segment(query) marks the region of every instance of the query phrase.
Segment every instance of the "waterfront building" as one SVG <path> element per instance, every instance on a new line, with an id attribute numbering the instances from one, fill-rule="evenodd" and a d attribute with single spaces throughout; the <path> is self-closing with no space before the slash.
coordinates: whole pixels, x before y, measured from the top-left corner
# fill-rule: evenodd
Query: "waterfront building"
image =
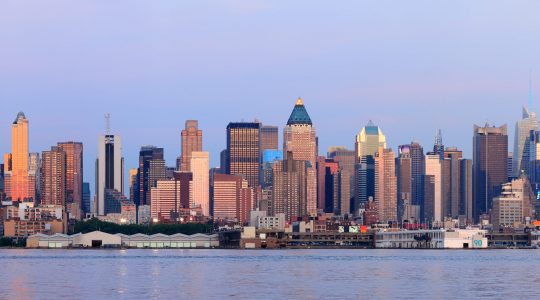
<path id="1" fill-rule="evenodd" d="M 67 164 L 66 153 L 59 147 L 52 146 L 50 151 L 43 151 L 42 154 L 41 181 L 41 205 L 51 205 L 64 206 L 66 205 L 67 183 L 66 169 Z M 80 215 L 79 211 L 78 215 Z"/>
<path id="2" fill-rule="evenodd" d="M 315 215 L 317 211 L 317 179 L 316 162 L 318 154 L 317 143 L 316 130 L 305 107 L 301 98 L 298 98 L 285 127 L 283 133 L 284 137 L 283 152 L 286 160 L 290 154 L 293 160 L 298 161 L 303 161 L 307 162 L 306 169 L 306 185 L 307 190 L 306 199 L 306 214 Z"/>
<path id="3" fill-rule="evenodd" d="M 210 216 L 209 177 L 209 152 L 191 152 L 191 162 L 190 164 L 192 176 L 192 203 L 190 208 L 201 207 L 203 216 Z"/>
<path id="4" fill-rule="evenodd" d="M 230 122 L 227 127 L 227 146 L 225 162 L 226 174 L 235 175 L 241 175 L 247 180 L 250 187 L 259 187 L 261 161 L 260 146 L 260 130 L 261 124 L 257 122 Z"/>
<path id="5" fill-rule="evenodd" d="M 6 218 L 4 221 L 4 236 L 11 237 L 27 237 L 39 233 L 50 234 L 66 232 L 66 224 L 64 216 L 64 210 L 63 206 L 53 205 L 42 205 L 38 207 L 32 202 L 21 202 L 16 206 L 8 206 L 6 209 Z"/>
<path id="6" fill-rule="evenodd" d="M 489 126 L 487 123 L 483 128 L 474 124 L 473 133 L 474 133 L 473 140 L 473 217 L 478 221 L 481 215 L 487 214 L 492 206 L 492 199 L 500 195 L 501 185 L 507 181 L 508 177 L 507 170 L 508 148 L 508 144 L 507 125 L 502 125 L 501 127 Z"/>
<path id="7" fill-rule="evenodd" d="M 380 147 L 375 154 L 375 195 L 374 199 L 376 204 L 379 217 L 378 218 L 379 222 L 386 223 L 393 223 L 397 222 L 397 194 L 395 166 L 395 156 L 393 150 Z"/>
<path id="8" fill-rule="evenodd" d="M 20 202 L 29 200 L 34 201 L 36 197 L 35 184 L 35 174 L 29 174 L 29 154 L 28 150 L 29 144 L 28 136 L 29 128 L 29 122 L 23 112 L 19 112 L 15 120 L 12 125 L 12 153 L 4 155 L 4 164 L 8 165 L 7 171 L 4 172 L 4 180 L 6 197 L 14 201 Z"/>
<path id="9" fill-rule="evenodd" d="M 182 130 L 181 135 L 182 145 L 180 162 L 180 166 L 179 170 L 185 172 L 191 172 L 191 166 L 190 168 L 192 153 L 195 152 L 201 152 L 203 148 L 202 145 L 202 131 L 198 127 L 198 120 L 187 120 L 185 123 L 185 129 Z"/>
<path id="10" fill-rule="evenodd" d="M 356 211 L 363 206 L 368 201 L 369 197 L 375 197 L 375 162 L 374 160 L 375 154 L 381 147 L 385 149 L 386 147 L 386 138 L 381 129 L 371 121 L 369 121 L 356 137 L 355 149 L 356 155 L 355 182 L 355 205 L 354 210 Z"/>
<path id="11" fill-rule="evenodd" d="M 512 170 L 511 177 L 517 178 L 521 176 L 521 174 L 528 171 L 528 163 L 530 160 L 530 131 L 539 131 L 539 125 L 536 114 L 523 107 L 522 110 L 522 119 L 516 122 L 515 129 L 513 154 L 512 163 Z"/>
<path id="12" fill-rule="evenodd" d="M 491 216 L 493 228 L 496 232 L 505 228 L 518 228 L 530 223 L 534 215 L 533 203 L 536 199 L 527 177 L 523 175 L 520 178 L 512 180 L 511 182 L 503 184 L 501 194 L 493 199 L 493 207 L 491 211 Z"/>
<path id="13" fill-rule="evenodd" d="M 124 161 L 122 155 L 122 146 L 120 136 L 108 133 L 100 136 L 98 142 L 98 157 L 96 161 L 96 181 L 95 204 L 94 209 L 96 215 L 103 215 L 106 213 L 105 197 L 105 190 L 113 189 L 122 194 L 124 193 L 124 177 L 123 179 Z"/>

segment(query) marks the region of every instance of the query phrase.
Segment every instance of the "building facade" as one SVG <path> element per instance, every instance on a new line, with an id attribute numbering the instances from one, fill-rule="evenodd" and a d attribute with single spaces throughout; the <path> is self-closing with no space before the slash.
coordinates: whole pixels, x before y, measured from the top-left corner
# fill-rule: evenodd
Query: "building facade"
<path id="1" fill-rule="evenodd" d="M 191 171 L 190 163 L 191 165 L 191 154 L 194 152 L 199 152 L 203 150 L 202 141 L 202 131 L 198 127 L 198 120 L 187 120 L 185 123 L 185 129 L 183 129 L 181 133 L 182 147 L 181 152 L 180 171 L 187 172 Z"/>
<path id="2" fill-rule="evenodd" d="M 315 127 L 314 127 L 301 98 L 298 98 L 293 109 L 283 132 L 284 138 L 283 152 L 286 159 L 288 155 L 292 155 L 292 160 L 301 160 L 307 162 L 306 176 L 307 184 L 307 213 L 314 216 L 317 212 L 317 179 L 316 162 L 318 154 L 318 147 Z"/>
<path id="3" fill-rule="evenodd" d="M 499 127 L 491 126 L 487 124 L 483 128 L 474 124 L 473 133 L 473 210 L 474 219 L 478 221 L 480 216 L 488 213 L 492 206 L 492 199 L 500 195 L 501 189 L 501 185 L 507 181 L 508 177 L 507 169 L 508 147 L 507 125 Z"/>

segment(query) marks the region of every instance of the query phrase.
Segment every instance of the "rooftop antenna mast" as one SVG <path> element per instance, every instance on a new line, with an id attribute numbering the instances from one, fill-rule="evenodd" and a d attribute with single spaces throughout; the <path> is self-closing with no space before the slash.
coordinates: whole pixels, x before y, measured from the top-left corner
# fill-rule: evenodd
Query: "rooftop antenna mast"
<path id="1" fill-rule="evenodd" d="M 528 92 L 529 104 L 529 112 L 532 112 L 533 99 L 532 92 L 532 71 L 530 68 L 529 73 L 529 88 Z"/>
<path id="2" fill-rule="evenodd" d="M 109 135 L 110 135 L 110 114 L 108 113 L 105 114 L 105 118 L 106 134 Z"/>

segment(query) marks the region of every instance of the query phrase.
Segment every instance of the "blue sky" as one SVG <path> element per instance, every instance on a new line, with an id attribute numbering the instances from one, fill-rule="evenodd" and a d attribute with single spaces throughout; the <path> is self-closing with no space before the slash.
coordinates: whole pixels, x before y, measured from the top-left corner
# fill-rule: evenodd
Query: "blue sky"
<path id="1" fill-rule="evenodd" d="M 148 144 L 164 147 L 168 165 L 180 154 L 180 132 L 186 119 L 198 119 L 204 134 L 204 149 L 211 152 L 211 166 L 219 165 L 219 151 L 225 147 L 225 129 L 228 122 L 258 118 L 264 123 L 283 127 L 298 96 L 302 97 L 318 132 L 322 154 L 331 145 L 354 147 L 355 134 L 371 119 L 382 128 L 392 148 L 416 139 L 427 148 L 432 146 L 437 127 L 442 129 L 444 144 L 461 147 L 470 158 L 473 123 L 508 123 L 512 139 L 515 121 L 521 116 L 521 105 L 527 105 L 529 74 L 531 69 L 533 90 L 540 90 L 540 1 L 222 1 L 19 1 L 3 0 L 0 4 L 0 152 L 10 152 L 10 125 L 20 109 L 30 120 L 30 150 L 42 152 L 59 141 L 74 140 L 83 142 L 85 147 L 85 180 L 93 183 L 98 134 L 104 133 L 104 113 L 110 112 L 112 132 L 122 136 L 127 169 L 136 166 L 139 147 Z M 538 97 L 534 97 L 534 110 L 538 109 Z"/>

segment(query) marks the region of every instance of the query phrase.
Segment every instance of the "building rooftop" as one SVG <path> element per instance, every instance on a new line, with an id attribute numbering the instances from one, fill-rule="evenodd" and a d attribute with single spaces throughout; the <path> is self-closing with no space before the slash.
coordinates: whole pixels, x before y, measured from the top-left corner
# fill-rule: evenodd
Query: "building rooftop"
<path id="1" fill-rule="evenodd" d="M 300 96 L 297 100 L 292 112 L 288 120 L 287 125 L 312 125 L 312 122 Z"/>

